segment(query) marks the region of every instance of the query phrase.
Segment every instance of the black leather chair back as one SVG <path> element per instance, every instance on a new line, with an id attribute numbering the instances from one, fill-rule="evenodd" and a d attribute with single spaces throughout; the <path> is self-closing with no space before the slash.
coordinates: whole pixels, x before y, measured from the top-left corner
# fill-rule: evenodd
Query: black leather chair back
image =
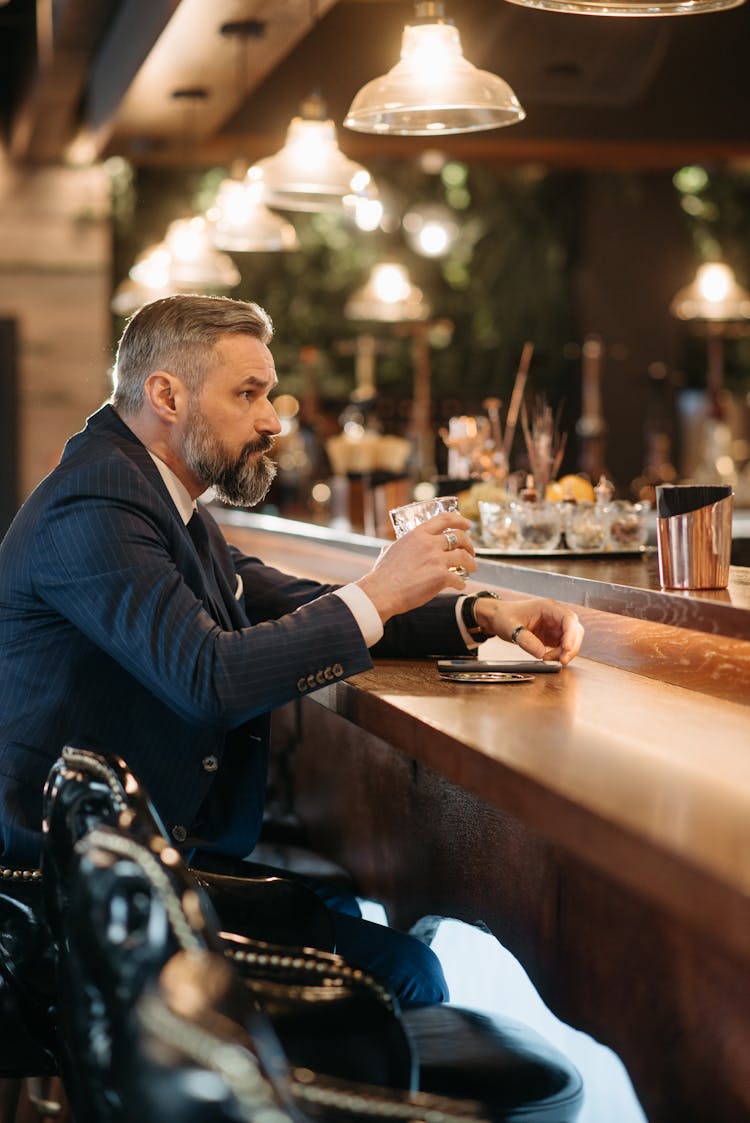
<path id="1" fill-rule="evenodd" d="M 290 1065 L 268 1021 L 248 1007 L 247 998 L 227 962 L 209 953 L 201 957 L 177 953 L 164 968 L 156 985 L 145 991 L 135 1012 L 140 1026 L 139 1052 L 130 1056 L 128 1071 L 123 1073 L 124 1102 L 131 1118 L 148 1123 L 264 1123 L 419 1123 L 463 1123 L 486 1120 L 475 1103 L 416 1093 L 390 1090 L 324 1077 L 308 1068 Z M 202 1079 L 212 1095 L 195 1096 Z"/>
<path id="2" fill-rule="evenodd" d="M 74 843 L 97 824 L 118 825 L 132 837 L 148 842 L 156 833 L 172 843 L 156 809 L 133 772 L 121 758 L 67 746 L 49 774 L 43 799 L 43 818 L 45 841 L 43 868 L 52 875 L 43 879 L 45 887 L 54 886 L 53 892 L 45 888 L 45 903 L 51 928 L 55 933 L 61 915 L 67 908 L 67 866 Z M 327 950 L 334 950 L 333 926 L 327 909 L 315 892 L 299 882 L 265 875 L 254 875 L 252 866 L 231 859 L 221 872 L 194 870 L 202 890 L 210 897 L 224 929 L 291 946 L 307 944 Z"/>
<path id="3" fill-rule="evenodd" d="M 52 1006 L 54 998 L 54 957 L 52 943 L 43 910 L 40 869 L 16 869 L 0 865 L 0 1041 L 0 1077 L 9 1078 L 50 1075 L 57 1072 L 54 1019 Z"/>

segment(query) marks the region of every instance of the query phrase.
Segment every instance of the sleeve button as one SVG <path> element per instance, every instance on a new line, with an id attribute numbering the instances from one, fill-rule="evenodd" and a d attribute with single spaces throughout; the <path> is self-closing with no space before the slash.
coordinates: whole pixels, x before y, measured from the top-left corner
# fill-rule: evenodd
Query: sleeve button
<path id="1" fill-rule="evenodd" d="M 338 678 L 342 676 L 344 672 L 343 671 L 343 666 L 339 663 L 335 663 L 332 668 L 333 675 Z"/>
<path id="2" fill-rule="evenodd" d="M 181 843 L 185 841 L 187 837 L 187 831 L 185 827 L 180 825 L 177 825 L 172 828 L 171 833 L 174 840 Z"/>

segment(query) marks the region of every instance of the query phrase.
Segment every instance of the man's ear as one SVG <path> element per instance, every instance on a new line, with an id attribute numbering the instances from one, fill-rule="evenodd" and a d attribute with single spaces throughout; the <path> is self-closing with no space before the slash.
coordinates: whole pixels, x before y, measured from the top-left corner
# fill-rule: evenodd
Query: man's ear
<path id="1" fill-rule="evenodd" d="M 167 424 L 173 424 L 178 419 L 186 398 L 185 389 L 180 379 L 169 372 L 159 370 L 151 373 L 144 384 L 144 394 L 152 410 L 161 421 Z"/>

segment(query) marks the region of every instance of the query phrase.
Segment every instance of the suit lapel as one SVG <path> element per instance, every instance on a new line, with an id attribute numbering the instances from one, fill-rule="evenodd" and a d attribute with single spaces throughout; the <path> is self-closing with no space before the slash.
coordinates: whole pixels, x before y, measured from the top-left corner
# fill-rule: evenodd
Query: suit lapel
<path id="1" fill-rule="evenodd" d="M 235 599 L 228 575 L 229 569 L 234 574 L 230 556 L 221 532 L 207 513 L 203 518 L 208 540 L 214 540 L 208 552 L 212 563 L 212 574 L 207 569 L 206 563 L 199 555 L 200 571 L 204 576 L 202 599 L 208 611 L 220 626 L 226 630 L 234 630 L 247 626 L 248 622 L 242 607 Z M 87 420 L 87 429 L 95 433 L 103 433 L 120 448 L 139 469 L 149 484 L 162 498 L 179 534 L 191 551 L 197 553 L 195 544 L 148 450 L 108 403 Z M 220 544 L 211 529 L 215 528 L 221 538 Z M 175 559 L 179 567 L 179 558 Z"/>

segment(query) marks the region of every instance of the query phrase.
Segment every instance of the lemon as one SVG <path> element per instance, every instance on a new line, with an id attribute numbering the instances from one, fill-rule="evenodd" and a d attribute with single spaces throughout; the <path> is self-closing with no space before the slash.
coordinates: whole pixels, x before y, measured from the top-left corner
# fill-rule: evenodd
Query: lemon
<path id="1" fill-rule="evenodd" d="M 595 498 L 594 488 L 585 476 L 569 474 L 556 481 L 549 482 L 545 490 L 545 499 L 553 502 L 571 498 L 579 502 L 594 502 Z"/>

